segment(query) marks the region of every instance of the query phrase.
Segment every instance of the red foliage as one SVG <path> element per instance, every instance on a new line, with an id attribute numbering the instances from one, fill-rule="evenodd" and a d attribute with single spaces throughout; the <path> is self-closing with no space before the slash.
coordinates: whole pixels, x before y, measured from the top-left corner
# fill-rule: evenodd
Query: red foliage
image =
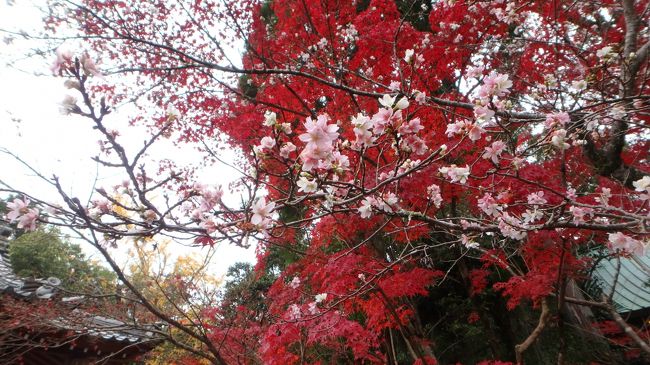
<path id="1" fill-rule="evenodd" d="M 395 0 L 347 1 L 326 0 L 250 1 L 196 1 L 186 9 L 174 2 L 154 1 L 151 8 L 134 1 L 86 1 L 87 5 L 99 16 L 111 20 L 110 27 L 80 9 L 49 19 L 52 26 L 76 22 L 94 49 L 123 69 L 140 68 L 135 87 L 148 91 L 149 106 L 158 111 L 172 105 L 178 109 L 184 122 L 172 123 L 172 131 L 179 141 L 202 142 L 209 148 L 218 140 L 243 150 L 247 174 L 240 188 L 249 193 L 240 208 L 220 206 L 202 211 L 186 225 L 166 225 L 180 231 L 214 216 L 221 219 L 219 229 L 187 228 L 197 244 L 214 246 L 218 239 L 258 238 L 257 280 L 268 274 L 275 280 L 264 293 L 264 317 L 243 306 L 225 331 L 214 324 L 211 339 L 228 344 L 227 357 L 252 347 L 262 362 L 273 364 L 318 363 L 330 358 L 382 363 L 386 358 L 385 330 L 398 328 L 407 341 L 429 347 L 416 308 L 440 277 L 463 275 L 455 264 L 459 252 L 468 263 L 472 297 L 491 285 L 507 297 L 509 310 L 528 300 L 534 304 L 554 293 L 565 279 L 579 280 L 591 262 L 576 253 L 612 240 L 609 235 L 619 234 L 619 244 L 646 240 L 640 232 L 649 209 L 644 188 L 631 185 L 649 171 L 646 100 L 639 97 L 649 85 L 647 62 L 638 65 L 638 78 L 625 78 L 634 56 L 628 52 L 648 41 L 647 1 L 638 1 L 638 42 L 625 48 L 626 23 L 618 1 L 442 1 L 422 2 L 422 8 L 405 11 Z M 262 195 L 275 206 L 272 210 L 293 209 L 296 213 L 278 223 L 271 211 L 264 217 L 251 211 Z M 360 143 L 361 115 L 374 118 L 370 140 Z M 221 47 L 232 42 L 244 50 L 240 68 Z M 111 93 L 118 102 L 133 85 L 94 90 Z M 170 115 L 159 113 L 149 123 L 154 131 L 169 122 Z M 326 120 L 318 135 L 306 121 Z M 216 37 L 205 37 L 205 33 L 224 24 Z M 299 185 L 306 180 L 317 186 L 311 190 Z M 414 359 L 416 364 L 436 363 L 431 359 Z M 292 144 L 296 149 L 284 154 L 281 148 Z M 275 120 L 267 121 L 264 113 L 273 111 Z M 509 363 L 485 360 L 483 365 Z M 319 161 L 310 166 L 305 155 Z M 473 312 L 467 321 L 479 320 Z"/>

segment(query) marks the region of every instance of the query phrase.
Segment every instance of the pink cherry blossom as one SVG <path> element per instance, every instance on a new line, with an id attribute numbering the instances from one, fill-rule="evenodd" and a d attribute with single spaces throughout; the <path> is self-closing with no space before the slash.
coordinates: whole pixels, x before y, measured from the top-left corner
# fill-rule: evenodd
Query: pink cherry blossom
<path id="1" fill-rule="evenodd" d="M 90 57 L 87 52 L 84 52 L 81 57 L 80 60 L 81 65 L 86 75 L 90 75 L 100 77 L 102 76 L 102 74 L 99 70 L 94 62 Z"/>
<path id="2" fill-rule="evenodd" d="M 266 111 L 264 115 L 265 119 L 263 124 L 266 126 L 274 126 L 277 122 L 277 115 L 275 112 L 267 111 Z"/>
<path id="3" fill-rule="evenodd" d="M 482 128 L 476 123 L 468 124 L 470 123 L 466 124 L 466 128 L 468 133 L 468 137 L 474 142 L 480 139 L 482 134 L 486 131 Z"/>
<path id="4" fill-rule="evenodd" d="M 494 216 L 499 215 L 502 208 L 490 194 L 485 193 L 483 197 L 478 200 L 478 206 L 483 212 L 489 216 Z"/>
<path id="5" fill-rule="evenodd" d="M 650 176 L 644 176 L 644 177 L 638 180 L 633 182 L 633 186 L 635 187 L 635 191 L 640 192 L 645 192 L 650 193 Z"/>
<path id="6" fill-rule="evenodd" d="M 388 109 L 392 109 L 394 102 L 395 104 L 396 97 L 392 96 L 388 94 L 384 94 L 381 98 L 378 98 L 379 103 L 384 107 Z"/>
<path id="7" fill-rule="evenodd" d="M 415 96 L 415 100 L 418 104 L 423 105 L 426 101 L 426 93 L 421 91 L 417 91 L 417 90 L 414 92 Z"/>
<path id="8" fill-rule="evenodd" d="M 293 288 L 291 289 L 296 289 L 300 286 L 301 282 L 300 278 L 296 276 L 294 276 L 292 280 L 289 284 L 289 287 Z"/>
<path id="9" fill-rule="evenodd" d="M 290 153 L 296 150 L 296 146 L 292 143 L 290 142 L 285 143 L 287 144 L 282 145 L 282 146 L 280 149 L 280 156 L 284 158 L 289 158 Z"/>
<path id="10" fill-rule="evenodd" d="M 276 141 L 272 137 L 266 136 L 262 138 L 260 142 L 260 146 L 261 150 L 267 150 L 272 148 L 276 145 Z"/>
<path id="11" fill-rule="evenodd" d="M 624 251 L 641 256 L 645 255 L 647 245 L 640 241 L 626 235 L 620 232 L 611 233 L 607 236 L 612 250 L 620 250 Z"/>
<path id="12" fill-rule="evenodd" d="M 400 145 L 401 150 L 414 153 L 417 155 L 421 155 L 427 152 L 428 147 L 424 141 L 416 135 L 412 134 L 401 140 Z"/>
<path id="13" fill-rule="evenodd" d="M 399 127 L 398 132 L 403 135 L 414 133 L 418 133 L 421 130 L 425 128 L 420 124 L 421 122 L 419 118 L 414 118 L 407 122 L 406 121 Z"/>
<path id="14" fill-rule="evenodd" d="M 543 191 L 539 191 L 530 194 L 527 196 L 527 200 L 528 204 L 534 205 L 545 204 L 547 203 L 547 201 L 544 197 L 544 193 Z"/>
<path id="15" fill-rule="evenodd" d="M 551 138 L 551 144 L 557 148 L 561 150 L 565 150 L 569 148 L 570 146 L 566 141 L 566 137 L 567 131 L 563 129 L 559 129 L 559 130 L 554 131 Z"/>
<path id="16" fill-rule="evenodd" d="M 551 129 L 555 126 L 559 126 L 560 128 L 564 128 L 567 123 L 570 122 L 570 117 L 568 113 L 564 112 L 548 114 L 546 114 L 545 126 L 547 129 Z"/>
<path id="17" fill-rule="evenodd" d="M 36 223 L 40 213 L 38 209 L 34 208 L 29 208 L 30 200 L 26 198 L 22 199 L 15 199 L 11 202 L 7 203 L 7 207 L 10 211 L 6 214 L 6 218 L 11 222 L 18 222 L 17 227 L 23 229 L 31 231 L 36 229 Z"/>
<path id="18" fill-rule="evenodd" d="M 260 198 L 255 202 L 251 208 L 251 211 L 253 214 L 251 218 L 251 223 L 254 225 L 259 226 L 263 228 L 267 228 L 270 224 L 271 215 L 275 207 L 275 201 L 267 204 L 265 198 Z"/>
<path id="19" fill-rule="evenodd" d="M 440 208 L 443 199 L 441 195 L 441 190 L 439 186 L 435 184 L 431 185 L 427 188 L 428 198 L 429 196 L 429 198 L 437 208 Z"/>
<path id="20" fill-rule="evenodd" d="M 318 190 L 318 186 L 317 182 L 313 179 L 308 179 L 307 177 L 303 176 L 296 182 L 296 184 L 299 188 L 299 192 L 310 193 L 316 192 Z"/>
<path id="21" fill-rule="evenodd" d="M 503 141 L 498 140 L 493 142 L 491 146 L 486 147 L 482 156 L 482 158 L 492 160 L 493 163 L 498 164 L 501 155 L 507 146 Z"/>
<path id="22" fill-rule="evenodd" d="M 60 74 L 61 68 L 64 64 L 71 61 L 72 59 L 72 53 L 69 51 L 60 48 L 56 50 L 56 56 L 55 60 L 50 68 L 53 74 L 58 75 Z"/>
<path id="23" fill-rule="evenodd" d="M 322 149 L 326 149 L 331 146 L 332 142 L 338 138 L 338 126 L 335 124 L 327 124 L 330 118 L 326 115 L 322 114 L 318 116 L 316 121 L 315 121 L 308 117 L 305 123 L 306 133 L 300 135 L 299 139 L 309 145 L 314 145 Z"/>
<path id="24" fill-rule="evenodd" d="M 509 89 L 513 86 L 512 81 L 508 80 L 508 75 L 503 74 L 499 74 L 493 71 L 486 77 L 485 77 L 483 85 L 479 88 L 478 95 L 480 99 L 483 103 L 487 103 L 494 97 L 502 97 L 506 95 L 509 91 Z"/>
<path id="25" fill-rule="evenodd" d="M 359 148 L 366 146 L 370 146 L 374 141 L 372 133 L 370 130 L 373 125 L 371 119 L 359 112 L 356 117 L 353 117 L 351 121 L 354 126 L 353 130 L 356 138 L 354 145 Z"/>
<path id="26" fill-rule="evenodd" d="M 585 223 L 585 220 L 586 216 L 590 215 L 593 213 L 593 209 L 586 207 L 571 206 L 569 209 L 570 212 L 573 216 L 573 221 L 576 223 Z"/>
<path id="27" fill-rule="evenodd" d="M 461 167 L 457 167 L 455 164 L 448 167 L 443 167 L 438 170 L 443 174 L 446 175 L 450 178 L 451 182 L 458 182 L 462 184 L 466 183 L 469 176 L 470 172 L 469 166 Z"/>
<path id="28" fill-rule="evenodd" d="M 300 156 L 303 162 L 303 170 L 307 171 L 311 171 L 314 167 L 318 166 L 320 161 L 326 159 L 333 149 L 333 143 L 339 136 L 337 124 L 327 124 L 330 118 L 326 115 L 319 115 L 316 121 L 308 117 L 305 123 L 306 133 L 299 135 L 300 140 L 307 143 Z"/>
<path id="29" fill-rule="evenodd" d="M 28 211 L 18 218 L 18 222 L 17 227 L 21 229 L 24 229 L 28 231 L 32 231 L 36 229 L 36 223 L 39 216 L 39 212 L 36 208 L 32 208 L 27 210 Z"/>
<path id="30" fill-rule="evenodd" d="M 469 67 L 466 72 L 466 77 L 471 78 L 477 78 L 481 76 L 483 76 L 482 75 L 484 71 L 484 67 L 480 66 L 476 66 L 478 67 Z"/>
<path id="31" fill-rule="evenodd" d="M 446 135 L 451 138 L 452 137 L 457 134 L 461 133 L 466 122 L 462 121 L 457 121 L 459 122 L 448 124 L 447 126 Z"/>
<path id="32" fill-rule="evenodd" d="M 358 207 L 358 211 L 360 214 L 361 218 L 370 218 L 372 214 L 372 206 L 376 203 L 376 199 L 372 197 L 366 197 L 362 202 L 359 208 Z"/>
<path id="33" fill-rule="evenodd" d="M 488 123 L 486 122 L 488 122 L 494 117 L 495 113 L 493 110 L 486 106 L 485 106 L 478 105 L 474 107 L 474 115 L 478 122 Z"/>
<path id="34" fill-rule="evenodd" d="M 602 204 L 606 206 L 609 205 L 609 201 L 611 198 L 612 197 L 611 190 L 610 188 L 603 187 L 601 190 L 601 195 L 595 199 L 598 201 Z"/>
<path id="35" fill-rule="evenodd" d="M 402 98 L 398 100 L 395 106 L 396 109 L 401 110 L 408 108 L 409 104 L 409 102 L 407 98 L 406 97 L 402 97 Z"/>

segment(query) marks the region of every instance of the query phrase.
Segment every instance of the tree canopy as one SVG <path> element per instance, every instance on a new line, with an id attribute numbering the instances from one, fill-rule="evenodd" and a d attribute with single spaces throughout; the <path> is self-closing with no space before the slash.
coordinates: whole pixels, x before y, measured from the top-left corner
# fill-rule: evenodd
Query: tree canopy
<path id="1" fill-rule="evenodd" d="M 116 277 L 114 273 L 98 263 L 88 259 L 79 245 L 68 242 L 66 238 L 62 238 L 59 230 L 52 228 L 40 228 L 34 231 L 23 234 L 10 242 L 8 253 L 10 263 L 15 274 L 21 277 L 42 278 L 55 277 L 61 280 L 62 287 L 68 290 L 84 292 L 89 291 L 101 292 L 107 288 L 115 286 Z"/>

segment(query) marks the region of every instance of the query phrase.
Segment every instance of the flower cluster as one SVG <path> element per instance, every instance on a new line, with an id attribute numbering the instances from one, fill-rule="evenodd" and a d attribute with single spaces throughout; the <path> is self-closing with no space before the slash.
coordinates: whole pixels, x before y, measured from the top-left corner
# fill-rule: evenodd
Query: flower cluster
<path id="1" fill-rule="evenodd" d="M 31 201 L 26 198 L 22 199 L 15 199 L 11 202 L 7 203 L 7 207 L 10 211 L 6 214 L 6 218 L 11 222 L 17 222 L 17 227 L 21 229 L 30 230 L 35 230 L 37 221 L 40 213 L 37 208 L 30 208 Z"/>
<path id="2" fill-rule="evenodd" d="M 306 132 L 300 135 L 299 139 L 306 144 L 300 155 L 303 165 L 302 167 L 304 171 L 310 171 L 316 167 L 324 167 L 331 165 L 333 156 L 334 142 L 339 136 L 337 124 L 328 124 L 329 118 L 326 114 L 320 114 L 315 121 L 308 117 L 305 123 Z"/>

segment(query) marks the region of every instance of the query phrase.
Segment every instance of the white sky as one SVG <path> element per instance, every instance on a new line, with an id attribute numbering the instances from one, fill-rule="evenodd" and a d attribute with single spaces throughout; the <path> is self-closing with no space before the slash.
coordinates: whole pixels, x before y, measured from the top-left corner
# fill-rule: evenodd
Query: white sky
<path id="1" fill-rule="evenodd" d="M 89 121 L 75 116 L 64 116 L 59 111 L 59 103 L 70 91 L 63 87 L 64 79 L 49 76 L 49 61 L 53 57 L 19 60 L 34 44 L 18 39 L 9 44 L 2 41 L 8 34 L 0 32 L 0 134 L 0 148 L 6 148 L 26 161 L 44 175 L 49 177 L 55 174 L 59 176 L 66 192 L 83 202 L 88 200 L 92 191 L 93 182 L 98 178 L 98 186 L 109 187 L 122 181 L 122 174 L 100 168 L 89 158 L 99 153 L 97 141 L 100 136 L 92 129 Z M 8 156 L 0 153 L 0 179 L 16 188 L 48 201 L 59 201 L 56 191 Z M 40 14 L 33 4 L 42 5 L 43 1 L 18 1 L 12 6 L 0 0 L 0 28 L 7 30 L 21 30 L 31 31 L 40 29 Z M 142 127 L 126 127 L 129 111 L 127 106 L 108 116 L 107 124 L 121 132 L 120 140 L 128 151 L 135 151 L 148 136 Z M 220 247 L 212 266 L 214 273 L 224 274 L 229 266 L 238 261 L 254 262 L 254 248 L 246 250 L 228 245 Z M 164 141 L 153 150 L 155 157 L 172 157 L 180 165 L 200 160 L 200 155 L 187 145 L 179 149 Z M 224 167 L 209 170 L 203 169 L 199 176 L 202 183 L 226 185 L 237 177 L 235 171 Z M 201 252 L 201 248 L 190 248 L 179 246 L 172 249 L 180 255 L 193 251 Z M 98 257 L 89 246 L 83 248 L 94 257 Z M 231 151 L 225 160 L 232 160 L 235 154 Z M 12 68 L 6 63 L 18 60 Z M 118 257 L 124 257 L 122 252 L 116 252 Z M 228 200 L 239 200 L 233 196 Z"/>

